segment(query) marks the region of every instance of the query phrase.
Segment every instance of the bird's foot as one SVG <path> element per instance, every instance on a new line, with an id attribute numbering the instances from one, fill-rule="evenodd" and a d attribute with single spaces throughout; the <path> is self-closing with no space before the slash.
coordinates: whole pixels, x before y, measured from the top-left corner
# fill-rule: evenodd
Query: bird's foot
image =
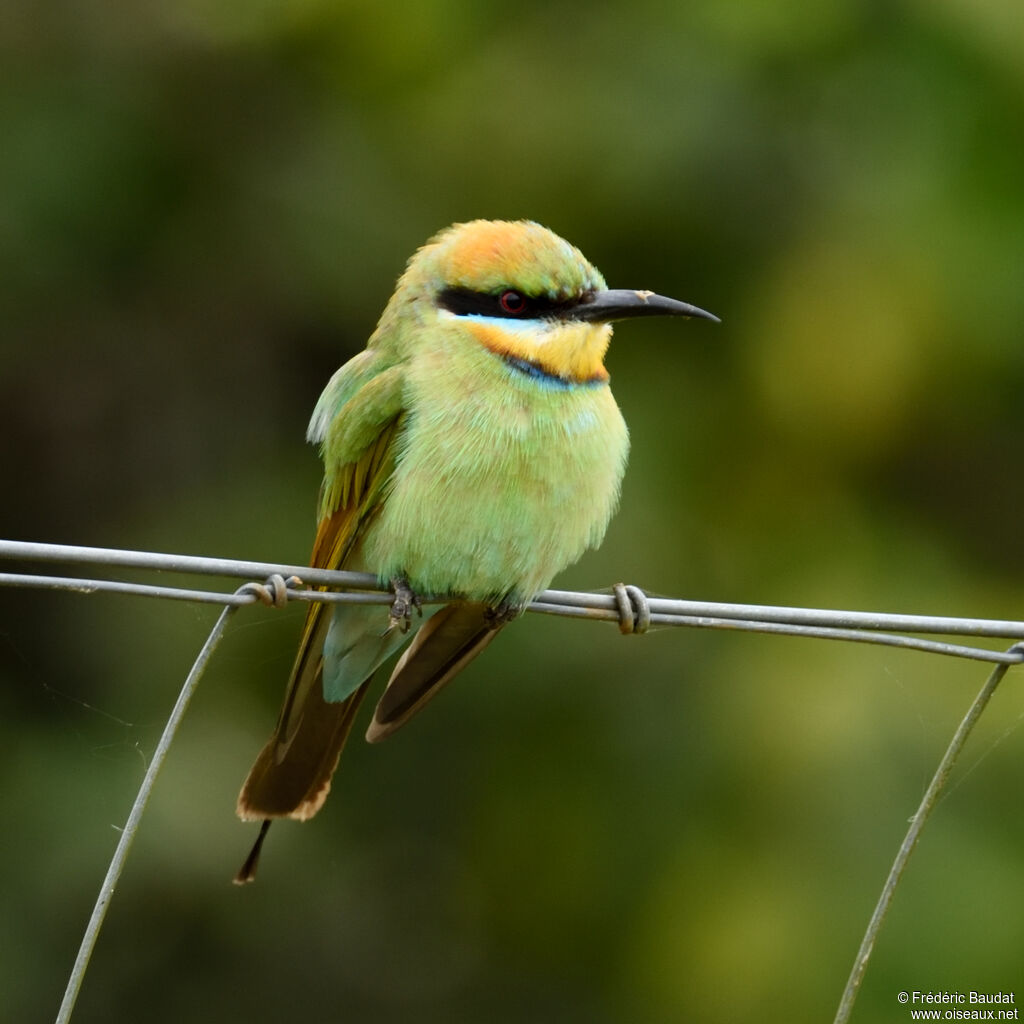
<path id="1" fill-rule="evenodd" d="M 395 599 L 391 606 L 389 620 L 388 633 L 397 628 L 403 633 L 408 632 L 411 622 L 413 608 L 422 617 L 421 599 L 411 588 L 405 576 L 397 576 L 390 579 L 391 588 L 395 595 Z"/>
<path id="2" fill-rule="evenodd" d="M 487 609 L 486 618 L 491 629 L 498 629 L 521 615 L 525 611 L 526 603 L 520 600 L 515 600 L 510 597 L 506 597 L 497 605 Z"/>

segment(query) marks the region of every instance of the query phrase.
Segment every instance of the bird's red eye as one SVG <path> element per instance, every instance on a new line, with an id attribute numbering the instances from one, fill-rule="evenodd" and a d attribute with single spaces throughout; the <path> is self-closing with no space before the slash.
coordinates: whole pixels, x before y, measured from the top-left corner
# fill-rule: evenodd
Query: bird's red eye
<path id="1" fill-rule="evenodd" d="M 500 296 L 499 301 L 502 311 L 510 315 L 517 315 L 525 311 L 527 304 L 526 299 L 520 292 L 513 290 L 506 290 Z"/>

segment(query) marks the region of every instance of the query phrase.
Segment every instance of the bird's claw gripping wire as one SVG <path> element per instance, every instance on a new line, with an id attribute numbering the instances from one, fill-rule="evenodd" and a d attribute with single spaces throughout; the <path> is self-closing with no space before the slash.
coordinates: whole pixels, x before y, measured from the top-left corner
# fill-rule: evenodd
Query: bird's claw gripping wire
<path id="1" fill-rule="evenodd" d="M 403 633 L 409 632 L 413 608 L 422 618 L 422 608 L 420 598 L 411 588 L 407 579 L 403 576 L 396 576 L 389 581 L 395 597 L 390 609 L 388 633 L 397 628 Z"/>
<path id="2" fill-rule="evenodd" d="M 297 576 L 291 576 L 286 580 L 281 574 L 273 573 L 263 583 L 253 582 L 246 583 L 239 589 L 239 593 L 251 594 L 265 605 L 283 609 L 289 599 L 289 590 L 302 586 L 302 580 Z"/>
<path id="3" fill-rule="evenodd" d="M 612 587 L 617 603 L 619 614 L 619 629 L 622 634 L 641 634 L 646 632 L 650 625 L 650 608 L 646 595 L 639 587 L 618 583 Z"/>
<path id="4" fill-rule="evenodd" d="M 495 606 L 488 608 L 485 614 L 486 621 L 491 628 L 496 630 L 522 615 L 525 610 L 526 606 L 521 600 L 516 600 L 510 597 L 506 597 Z"/>

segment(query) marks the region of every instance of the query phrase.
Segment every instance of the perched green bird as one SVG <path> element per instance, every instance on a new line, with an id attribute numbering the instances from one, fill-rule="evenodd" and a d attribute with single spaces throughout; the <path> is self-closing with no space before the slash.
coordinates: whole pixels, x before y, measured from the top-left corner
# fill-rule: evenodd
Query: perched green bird
<path id="1" fill-rule="evenodd" d="M 346 739 L 375 669 L 403 644 L 417 593 L 452 597 L 425 621 L 394 668 L 366 736 L 374 743 L 399 728 L 483 649 L 564 568 L 601 542 L 617 502 L 628 453 L 628 431 L 612 394 L 603 361 L 612 332 L 611 321 L 654 315 L 718 319 L 697 307 L 646 291 L 608 290 L 602 276 L 574 246 L 534 222 L 472 221 L 443 230 L 414 254 L 365 349 L 338 370 L 317 402 L 307 439 L 320 445 L 325 471 L 311 565 L 371 572 L 396 590 L 388 622 L 377 605 L 311 603 L 278 724 L 243 785 L 236 808 L 241 819 L 264 821 L 259 837 L 236 882 L 252 881 L 262 841 L 272 818 L 310 819 L 321 808 Z"/>

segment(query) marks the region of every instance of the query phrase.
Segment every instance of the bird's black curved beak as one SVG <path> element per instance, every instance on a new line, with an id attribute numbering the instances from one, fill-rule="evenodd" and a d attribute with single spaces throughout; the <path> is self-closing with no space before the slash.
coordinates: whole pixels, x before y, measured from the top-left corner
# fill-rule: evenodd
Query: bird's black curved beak
<path id="1" fill-rule="evenodd" d="M 571 308 L 568 315 L 573 319 L 591 322 L 606 322 L 648 316 L 677 316 L 706 319 L 715 322 L 721 322 L 717 316 L 691 304 L 643 290 L 610 289 L 594 292 L 583 298 Z"/>

